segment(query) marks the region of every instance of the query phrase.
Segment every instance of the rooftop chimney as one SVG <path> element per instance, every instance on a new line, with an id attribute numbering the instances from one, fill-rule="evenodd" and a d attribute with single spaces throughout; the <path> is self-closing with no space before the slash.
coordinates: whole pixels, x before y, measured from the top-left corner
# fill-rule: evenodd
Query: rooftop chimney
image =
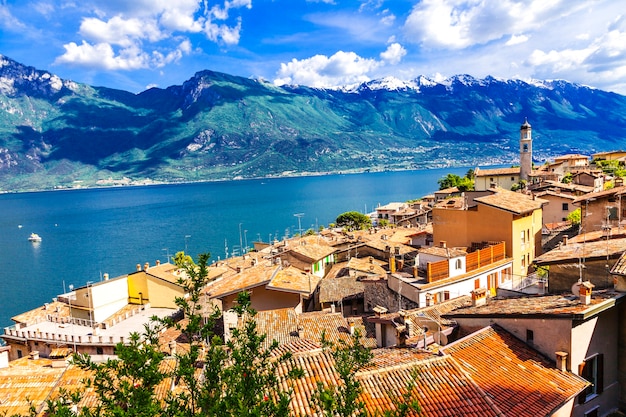
<path id="1" fill-rule="evenodd" d="M 158 266 L 162 263 L 161 262 L 160 260 L 156 260 L 155 264 L 156 262 L 156 266 Z"/>
<path id="2" fill-rule="evenodd" d="M 443 248 L 447 248 L 447 242 L 445 241 L 440 241 L 440 247 Z"/>
<path id="3" fill-rule="evenodd" d="M 472 302 L 472 306 L 476 307 L 481 306 L 486 304 L 486 302 L 487 290 L 483 288 L 478 288 L 480 289 L 476 289 L 471 292 Z"/>
<path id="4" fill-rule="evenodd" d="M 591 297 L 592 289 L 595 286 L 588 281 L 584 281 L 586 282 L 582 282 L 580 286 L 579 291 L 580 302 L 585 305 L 589 305 L 591 301 Z"/>
<path id="5" fill-rule="evenodd" d="M 141 271 L 141 266 L 138 262 L 136 265 L 136 270 L 137 272 Z"/>
<path id="6" fill-rule="evenodd" d="M 556 368 L 564 372 L 567 372 L 567 360 L 568 354 L 567 352 L 557 351 L 556 354 Z"/>
<path id="7" fill-rule="evenodd" d="M 104 273 L 103 275 L 103 279 L 106 281 L 109 280 L 109 275 L 108 273 Z"/>
<path id="8" fill-rule="evenodd" d="M 144 270 L 150 269 L 149 268 L 149 264 L 147 261 L 144 265 Z"/>
<path id="9" fill-rule="evenodd" d="M 564 237 L 563 235 L 562 244 L 564 246 L 566 246 L 568 242 L 568 238 L 566 234 Z"/>
<path id="10" fill-rule="evenodd" d="M 304 330 L 303 326 L 298 326 L 297 330 L 298 334 L 299 339 L 300 338 L 304 338 Z"/>

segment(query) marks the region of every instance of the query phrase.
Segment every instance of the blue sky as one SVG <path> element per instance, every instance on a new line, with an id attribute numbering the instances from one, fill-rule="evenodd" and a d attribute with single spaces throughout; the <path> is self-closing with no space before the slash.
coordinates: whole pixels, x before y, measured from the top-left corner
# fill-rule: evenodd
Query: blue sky
<path id="1" fill-rule="evenodd" d="M 0 0 L 0 54 L 73 81 L 137 92 L 153 86 L 165 87 L 182 83 L 198 71 L 208 69 L 246 77 L 263 78 L 279 85 L 285 83 L 324 87 L 344 85 L 390 76 L 406 81 L 422 75 L 435 79 L 461 74 L 527 79 L 562 79 L 624 94 L 626 90 L 626 9 L 616 0 L 583 1 L 579 0 L 412 0 L 217 0 Z"/>

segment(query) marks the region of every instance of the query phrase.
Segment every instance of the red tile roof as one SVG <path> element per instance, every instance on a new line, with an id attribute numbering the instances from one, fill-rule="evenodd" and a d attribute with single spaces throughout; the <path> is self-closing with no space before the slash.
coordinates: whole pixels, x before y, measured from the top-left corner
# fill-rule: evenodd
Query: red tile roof
<path id="1" fill-rule="evenodd" d="M 377 349 L 373 351 L 374 356 L 370 364 L 356 373 L 356 377 L 361 383 L 363 391 L 358 400 L 364 403 L 368 415 L 395 409 L 403 393 L 413 380 L 415 385 L 411 397 L 419 401 L 423 416 L 436 417 L 468 416 L 485 417 L 501 415 L 486 394 L 468 377 L 457 363 L 450 356 L 437 356 L 427 352 L 409 349 Z M 320 350 L 296 355 L 288 362 L 284 364 L 280 373 L 284 375 L 289 369 L 298 368 L 304 370 L 304 377 L 291 381 L 285 381 L 284 386 L 293 388 L 291 407 L 293 416 L 301 417 L 315 415 L 310 399 L 319 382 L 336 386 L 341 384 L 338 374 L 334 370 L 334 361 L 330 350 Z"/>
<path id="2" fill-rule="evenodd" d="M 497 326 L 490 326 L 457 341 L 443 348 L 442 351 L 458 361 L 471 378 L 491 397 L 498 408 L 507 416 L 530 417 L 550 415 L 586 388 L 588 382 L 576 375 L 556 369 L 554 363 L 503 329 Z"/>

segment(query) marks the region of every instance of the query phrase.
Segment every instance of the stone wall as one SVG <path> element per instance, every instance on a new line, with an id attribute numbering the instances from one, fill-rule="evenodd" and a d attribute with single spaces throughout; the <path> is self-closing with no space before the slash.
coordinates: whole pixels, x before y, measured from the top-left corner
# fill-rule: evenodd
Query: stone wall
<path id="1" fill-rule="evenodd" d="M 389 312 L 397 312 L 399 309 L 406 310 L 418 308 L 418 304 L 404 297 L 400 300 L 399 294 L 389 289 L 386 278 L 382 278 L 378 280 L 371 280 L 363 281 L 364 285 L 364 296 L 365 312 L 373 312 L 373 308 L 378 305 L 387 308 Z"/>

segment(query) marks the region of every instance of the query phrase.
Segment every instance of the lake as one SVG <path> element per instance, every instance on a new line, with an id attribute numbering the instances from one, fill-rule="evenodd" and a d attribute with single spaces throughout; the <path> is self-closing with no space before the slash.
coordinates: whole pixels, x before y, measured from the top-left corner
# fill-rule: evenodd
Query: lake
<path id="1" fill-rule="evenodd" d="M 379 205 L 418 198 L 437 190 L 437 180 L 449 173 L 463 176 L 469 168 L 446 168 L 429 170 L 264 179 L 218 182 L 10 194 L 0 194 L 0 327 L 12 325 L 11 317 L 39 306 L 66 291 L 70 283 L 76 287 L 101 280 L 104 272 L 113 277 L 133 272 L 136 264 L 153 263 L 158 259 L 164 262 L 178 251 L 184 250 L 195 258 L 198 253 L 210 252 L 213 260 L 239 253 L 255 241 L 267 241 L 332 223 L 339 214 L 348 211 L 371 212 Z M 40 243 L 30 242 L 27 237 L 33 232 L 43 237 Z"/>

